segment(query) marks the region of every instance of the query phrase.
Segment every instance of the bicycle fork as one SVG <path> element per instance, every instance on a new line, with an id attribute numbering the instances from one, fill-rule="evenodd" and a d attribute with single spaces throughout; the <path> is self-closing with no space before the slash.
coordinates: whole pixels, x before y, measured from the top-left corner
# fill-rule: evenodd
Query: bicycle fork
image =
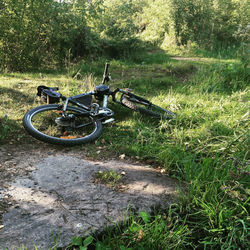
<path id="1" fill-rule="evenodd" d="M 105 114 L 108 116 L 113 116 L 113 111 L 112 111 L 109 109 L 107 108 L 108 100 L 108 95 L 104 95 L 103 100 L 103 105 L 102 105 L 104 110 L 103 110 L 104 112 L 109 111 Z M 115 120 L 113 117 L 110 118 L 102 122 L 102 124 L 106 124 L 111 122 Z M 112 112 L 110 113 L 109 113 L 110 111 Z"/>

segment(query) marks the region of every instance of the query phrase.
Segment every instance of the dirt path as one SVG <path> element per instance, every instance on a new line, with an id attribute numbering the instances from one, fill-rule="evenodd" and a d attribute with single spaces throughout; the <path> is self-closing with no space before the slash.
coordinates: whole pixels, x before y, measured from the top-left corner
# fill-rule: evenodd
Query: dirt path
<path id="1" fill-rule="evenodd" d="M 1 162 L 0 169 L 1 173 L 0 196 L 1 217 L 0 230 L 0 249 L 18 247 L 23 244 L 29 249 L 33 249 L 33 243 L 40 249 L 47 249 L 55 245 L 62 246 L 67 246 L 75 235 L 87 235 L 93 232 L 103 230 L 106 225 L 112 225 L 117 221 L 123 221 L 131 212 L 146 211 L 150 212 L 153 207 L 166 206 L 171 203 L 172 197 L 176 192 L 175 182 L 155 169 L 145 165 L 135 164 L 130 161 L 119 161 L 112 159 L 108 161 L 88 161 L 85 152 L 66 148 L 56 148 L 43 144 L 38 144 L 35 149 L 32 145 L 28 148 L 16 147 L 1 148 L 0 152 Z M 122 174 L 122 183 L 118 190 L 96 182 L 93 178 L 97 172 L 112 170 Z"/>
<path id="2" fill-rule="evenodd" d="M 176 60 L 181 61 L 204 61 L 204 58 L 194 57 L 185 57 L 175 56 L 170 58 Z"/>

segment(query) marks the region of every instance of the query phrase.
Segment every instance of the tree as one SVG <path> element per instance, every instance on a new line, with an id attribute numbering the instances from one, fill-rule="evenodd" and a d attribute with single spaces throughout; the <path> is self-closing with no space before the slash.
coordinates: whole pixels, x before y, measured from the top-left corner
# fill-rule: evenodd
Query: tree
<path id="1" fill-rule="evenodd" d="M 63 61 L 68 50 L 73 47 L 74 40 L 80 30 L 82 30 L 85 25 L 84 18 L 85 18 L 83 1 L 78 1 L 64 2 L 60 3 L 53 0 L 28 0 L 24 1 L 20 0 L 3 0 L 0 6 L 1 10 L 0 19 L 0 27 L 1 31 L 0 38 L 0 60 L 2 67 L 11 70 L 26 70 L 30 68 L 35 68 L 48 63 L 59 63 Z"/>

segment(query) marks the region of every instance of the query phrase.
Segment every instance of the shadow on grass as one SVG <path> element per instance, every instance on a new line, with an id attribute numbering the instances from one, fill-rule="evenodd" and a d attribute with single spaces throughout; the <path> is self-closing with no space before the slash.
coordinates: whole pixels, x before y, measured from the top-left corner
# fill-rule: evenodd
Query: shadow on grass
<path id="1" fill-rule="evenodd" d="M 4 144 L 14 140 L 19 139 L 23 137 L 23 133 L 22 129 L 23 129 L 20 123 L 12 119 L 7 118 L 9 119 L 1 118 L 0 116 L 0 144 Z"/>
<path id="2" fill-rule="evenodd" d="M 32 103 L 34 100 L 34 98 L 31 98 L 28 94 L 24 94 L 24 93 L 18 90 L 10 88 L 2 87 L 0 87 L 0 95 L 4 95 L 7 94 L 8 96 L 12 101 L 10 104 L 10 100 L 6 101 L 5 102 L 4 98 L 1 98 L 0 103 L 2 105 L 12 105 L 13 103 L 16 104 L 20 104 L 20 108 L 21 107 L 25 104 L 23 103 Z"/>
<path id="3" fill-rule="evenodd" d="M 24 116 L 25 111 L 24 110 L 27 105 L 27 103 L 32 103 L 34 102 L 34 98 L 32 98 L 27 94 L 15 89 L 3 87 L 0 87 L 0 97 L 1 95 L 0 102 L 1 112 L 3 115 L 0 119 L 0 139 L 1 143 L 7 143 L 10 141 L 17 140 L 21 139 L 25 135 L 23 129 L 22 124 L 20 120 L 20 112 L 21 114 L 22 112 Z"/>

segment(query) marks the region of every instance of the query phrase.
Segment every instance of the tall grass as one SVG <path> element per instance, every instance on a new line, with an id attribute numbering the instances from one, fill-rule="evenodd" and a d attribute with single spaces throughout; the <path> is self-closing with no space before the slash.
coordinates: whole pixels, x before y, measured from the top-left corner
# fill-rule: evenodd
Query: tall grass
<path id="1" fill-rule="evenodd" d="M 158 65 L 162 74 L 159 80 L 149 76 L 129 81 L 130 87 L 150 98 L 155 103 L 176 112 L 177 118 L 168 122 L 157 122 L 137 114 L 132 114 L 135 118 L 128 117 L 118 122 L 117 128 L 107 129 L 103 137 L 109 139 L 112 133 L 119 135 L 112 139 L 112 148 L 122 153 L 146 160 L 150 159 L 163 165 L 170 175 L 186 183 L 188 189 L 181 194 L 177 203 L 164 211 L 151 217 L 150 222 L 146 222 L 137 217 L 129 226 L 113 235 L 104 235 L 101 242 L 97 242 L 96 246 L 116 248 L 122 245 L 126 249 L 184 249 L 188 248 L 223 249 L 245 249 L 250 246 L 247 237 L 249 226 L 249 191 L 248 187 L 249 177 L 249 99 L 250 95 L 248 86 L 249 78 L 249 71 L 241 65 L 234 65 L 226 64 L 221 66 L 219 61 L 215 64 L 209 65 L 195 64 L 198 73 L 189 70 L 187 76 L 183 78 L 183 69 L 187 67 L 187 63 L 176 63 L 170 62 L 171 66 L 166 70 L 166 64 Z M 153 74 L 154 66 L 152 65 L 146 69 Z M 172 74 L 169 70 L 172 66 L 178 73 Z M 234 71 L 233 66 L 239 67 Z M 123 128 L 123 132 L 117 131 Z M 219 65 L 220 69 L 215 69 Z"/>

